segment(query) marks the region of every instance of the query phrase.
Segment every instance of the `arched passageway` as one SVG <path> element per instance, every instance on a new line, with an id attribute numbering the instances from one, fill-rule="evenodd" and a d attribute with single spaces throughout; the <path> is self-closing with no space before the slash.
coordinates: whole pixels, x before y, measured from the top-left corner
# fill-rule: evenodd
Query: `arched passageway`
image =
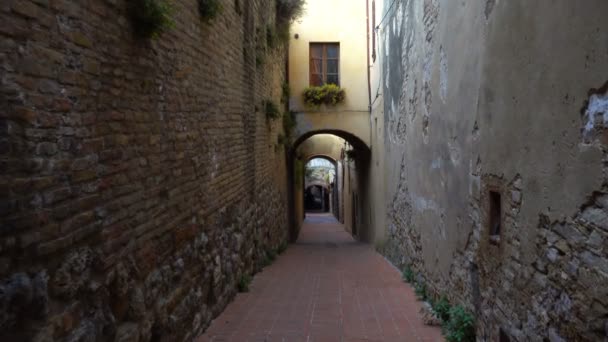
<path id="1" fill-rule="evenodd" d="M 337 130 L 320 130 L 306 133 L 297 138 L 290 153 L 293 165 L 292 235 L 292 240 L 296 241 L 302 222 L 308 213 L 330 212 L 342 224 L 346 230 L 359 240 L 364 241 L 369 241 L 371 237 L 369 216 L 368 187 L 368 175 L 370 150 L 367 144 L 357 136 L 348 132 Z"/>

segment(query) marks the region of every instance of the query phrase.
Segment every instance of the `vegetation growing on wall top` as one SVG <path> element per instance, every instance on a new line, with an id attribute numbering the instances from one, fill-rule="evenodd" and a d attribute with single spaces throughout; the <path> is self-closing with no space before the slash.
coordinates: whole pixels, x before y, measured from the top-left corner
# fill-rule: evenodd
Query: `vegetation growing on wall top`
<path id="1" fill-rule="evenodd" d="M 213 19 L 220 13 L 222 9 L 222 4 L 221 6 L 220 0 L 198 0 L 199 6 L 199 12 L 202 20 L 207 22 Z"/>
<path id="2" fill-rule="evenodd" d="M 174 10 L 168 0 L 130 0 L 128 3 L 128 10 L 136 33 L 140 36 L 146 38 L 155 38 L 165 31 L 172 28 L 175 24 L 172 17 Z"/>
<path id="3" fill-rule="evenodd" d="M 304 90 L 304 101 L 307 106 L 315 107 L 322 104 L 329 105 L 335 105 L 343 102 L 345 98 L 345 90 L 334 84 L 324 84 L 326 85 L 309 87 Z"/>
<path id="4" fill-rule="evenodd" d="M 304 13 L 304 8 L 305 0 L 276 0 L 276 13 L 277 21 L 287 22 L 291 22 L 301 17 Z"/>
<path id="5" fill-rule="evenodd" d="M 304 14 L 304 8 L 305 0 L 276 0 L 276 37 L 283 43 L 288 43 L 290 36 L 290 26 L 292 22 L 300 17 Z"/>

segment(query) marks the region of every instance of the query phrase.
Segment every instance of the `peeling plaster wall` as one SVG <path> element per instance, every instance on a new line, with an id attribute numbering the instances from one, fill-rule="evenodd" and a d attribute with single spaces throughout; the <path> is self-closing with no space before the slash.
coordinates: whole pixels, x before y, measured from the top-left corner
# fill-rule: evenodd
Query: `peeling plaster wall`
<path id="1" fill-rule="evenodd" d="M 386 213 L 384 253 L 399 267 L 411 263 L 435 294 L 444 294 L 466 305 L 476 314 L 480 340 L 497 340 L 499 327 L 515 340 L 601 340 L 607 336 L 608 287 L 593 284 L 608 284 L 608 205 L 604 205 L 606 186 L 606 134 L 608 63 L 608 2 L 601 0 L 581 2 L 566 1 L 480 0 L 459 2 L 440 0 L 385 0 L 383 6 L 388 12 L 378 31 L 383 109 L 375 108 L 372 117 L 382 115 L 384 138 L 372 138 L 371 146 L 384 142 L 378 168 L 384 169 Z M 488 191 L 500 191 L 503 211 L 500 245 L 489 244 Z"/>

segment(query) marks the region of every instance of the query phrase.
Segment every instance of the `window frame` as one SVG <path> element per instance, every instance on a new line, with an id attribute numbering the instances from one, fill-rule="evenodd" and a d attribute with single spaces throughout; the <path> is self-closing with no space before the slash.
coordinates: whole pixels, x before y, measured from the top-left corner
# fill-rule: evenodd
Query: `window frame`
<path id="1" fill-rule="evenodd" d="M 335 75 L 337 79 L 336 85 L 340 86 L 341 81 L 340 78 L 340 42 L 309 42 L 309 86 L 320 86 L 328 84 L 327 79 L 329 75 Z M 329 60 L 336 61 L 337 69 L 337 73 L 328 73 L 327 65 Z M 314 58 L 313 53 L 313 47 L 321 45 L 322 51 L 321 58 Z M 337 51 L 337 57 L 328 57 L 327 52 L 327 48 L 330 46 L 335 46 Z M 313 62 L 320 59 L 321 63 L 321 73 L 313 73 Z M 320 75 L 321 84 L 316 84 L 313 82 L 314 76 L 317 76 Z"/>

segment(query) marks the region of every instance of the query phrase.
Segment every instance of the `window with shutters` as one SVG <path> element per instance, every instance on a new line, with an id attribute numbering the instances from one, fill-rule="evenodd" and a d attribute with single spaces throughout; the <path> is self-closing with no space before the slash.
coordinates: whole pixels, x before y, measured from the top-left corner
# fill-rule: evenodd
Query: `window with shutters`
<path id="1" fill-rule="evenodd" d="M 339 43 L 310 43 L 310 86 L 321 86 L 325 84 L 331 84 L 340 85 L 339 74 Z"/>

